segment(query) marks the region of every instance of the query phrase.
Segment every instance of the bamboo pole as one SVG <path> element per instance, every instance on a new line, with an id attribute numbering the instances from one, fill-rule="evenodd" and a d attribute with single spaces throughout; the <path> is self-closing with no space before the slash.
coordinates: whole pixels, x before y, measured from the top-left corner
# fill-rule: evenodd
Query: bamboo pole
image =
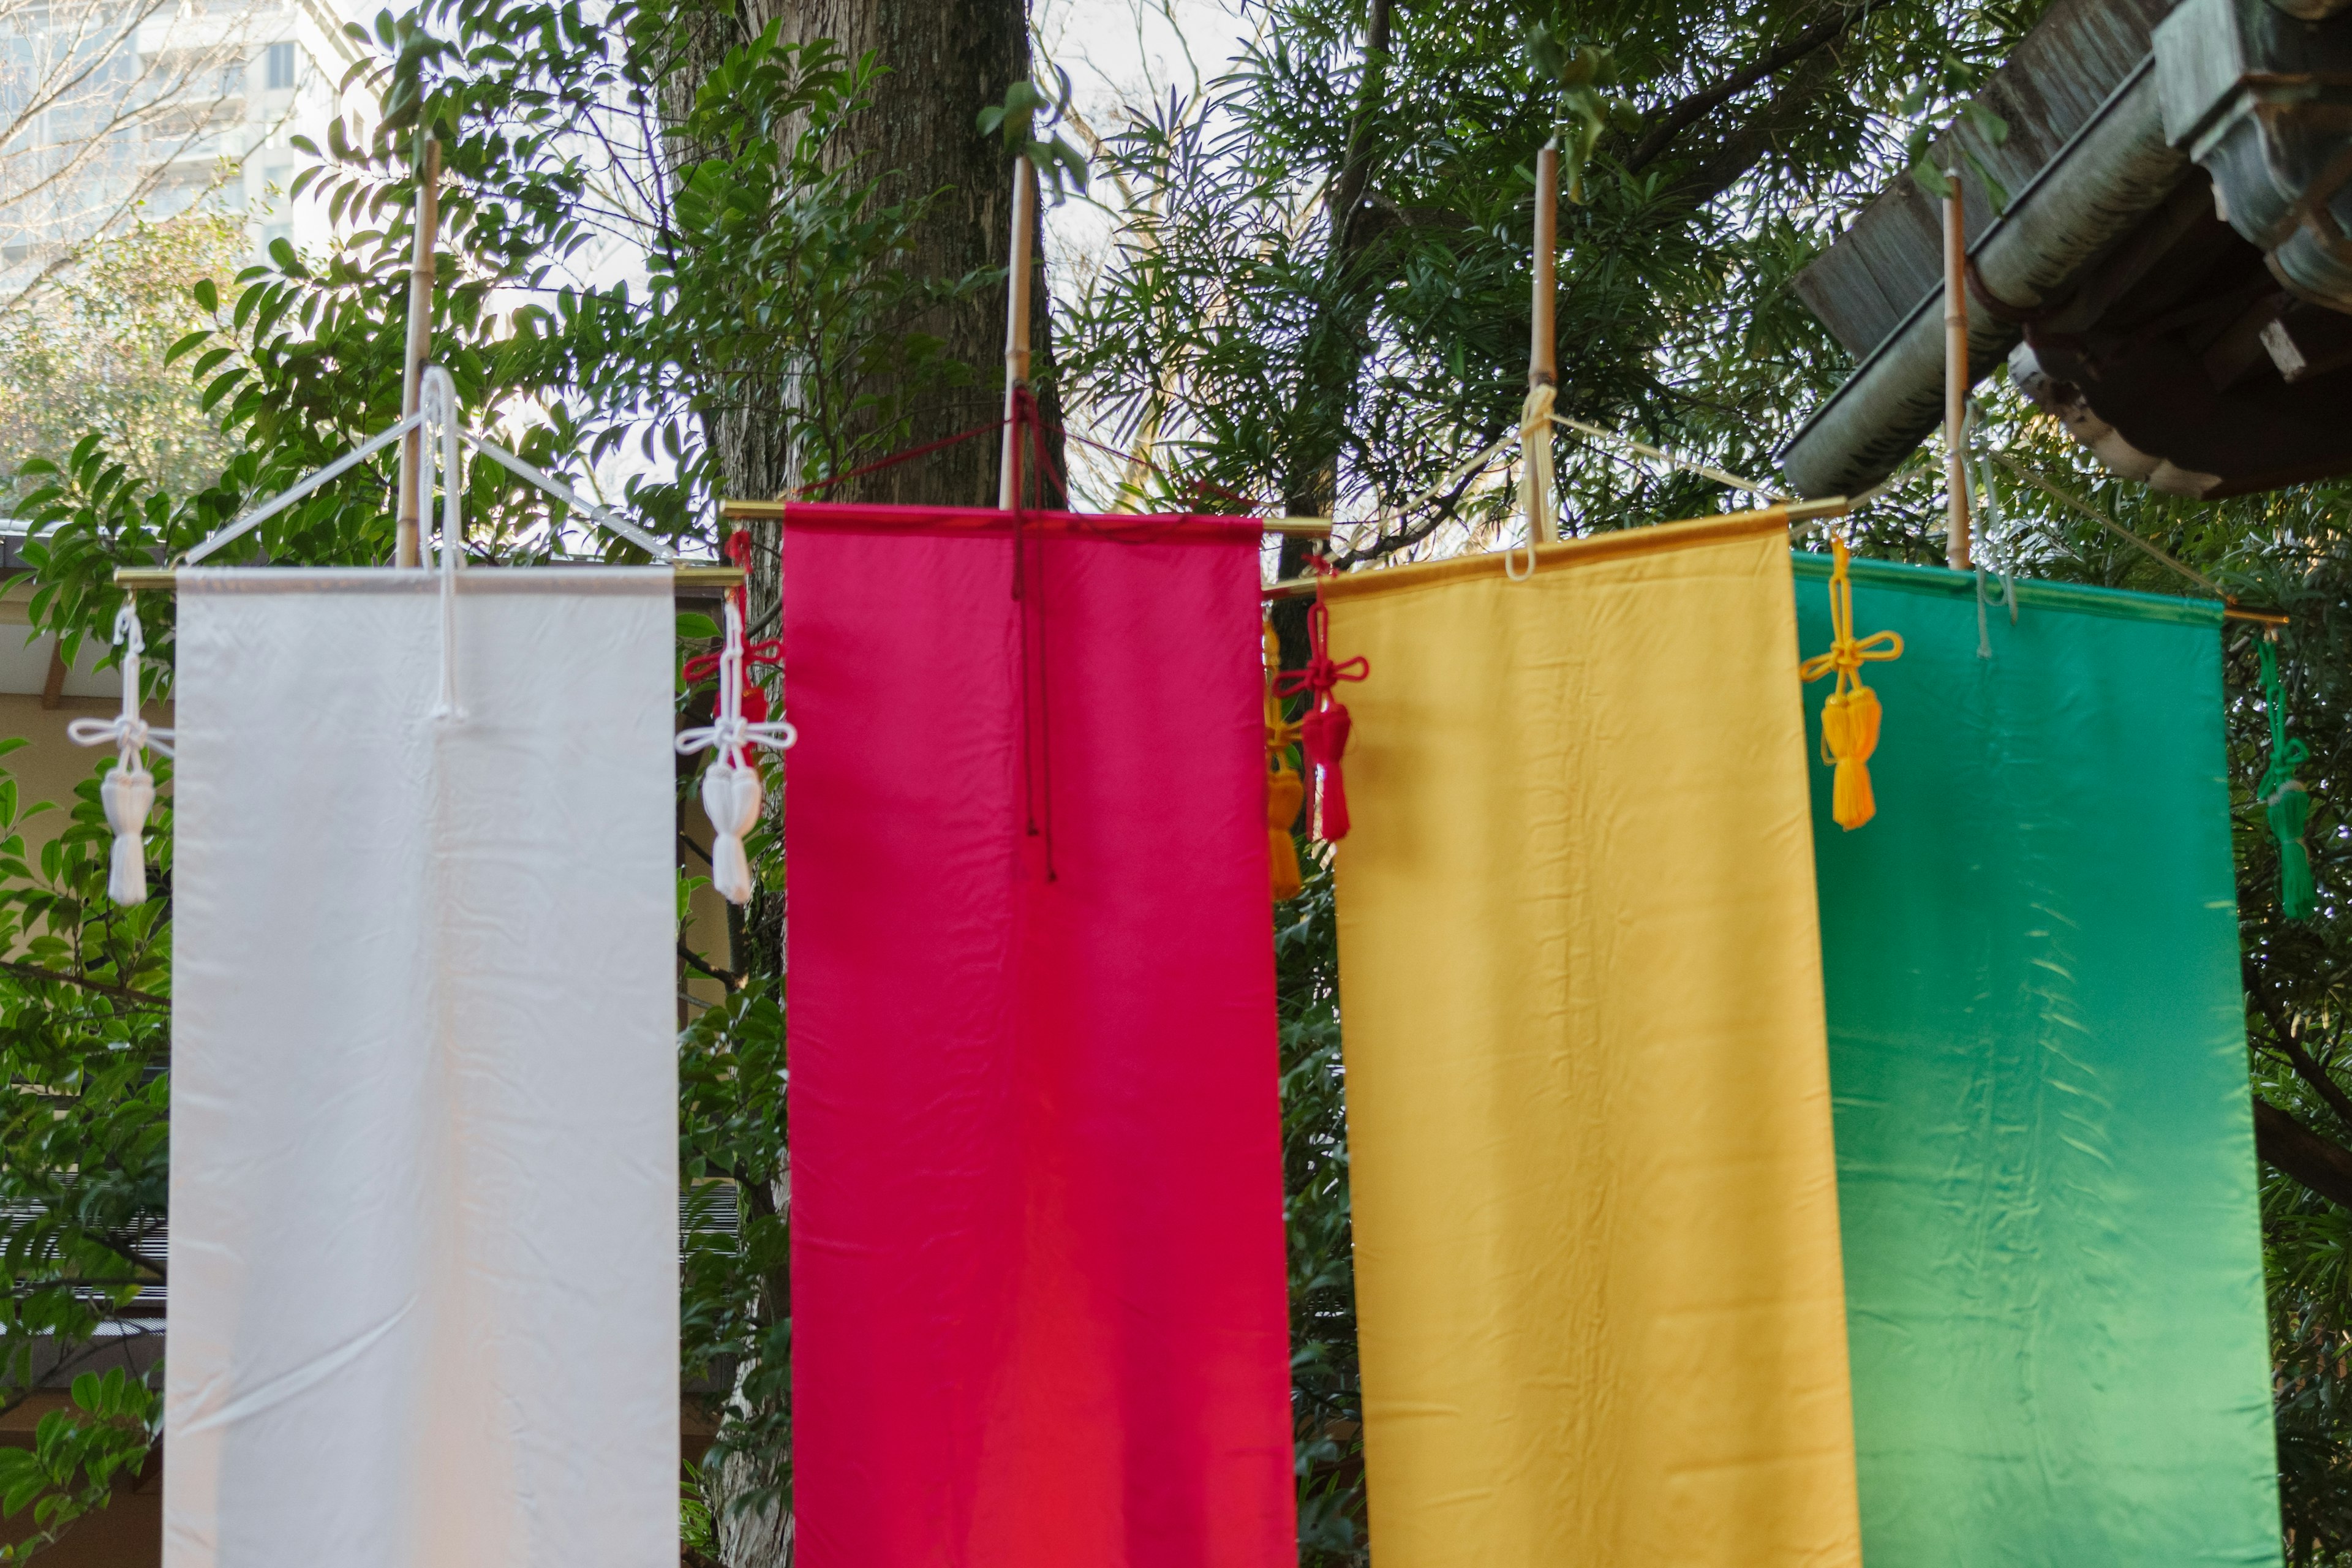
<path id="1" fill-rule="evenodd" d="M 440 172 L 440 151 L 436 139 L 422 135 L 415 224 L 415 246 L 411 268 L 401 410 L 403 417 L 415 414 L 419 406 L 422 371 L 430 355 L 435 249 L 437 238 L 437 187 Z M 420 521 L 421 429 L 412 429 L 402 440 L 399 458 L 394 565 L 401 567 L 421 566 Z"/>
<path id="2" fill-rule="evenodd" d="M 1948 191 L 1944 205 L 1945 315 L 1947 357 L 1945 442 L 1948 490 L 1948 563 L 1954 570 L 1971 570 L 1970 522 L 1964 468 L 1967 401 L 1970 387 L 1966 289 L 1967 248 L 1962 191 L 1958 168 L 1947 171 Z"/>
<path id="3" fill-rule="evenodd" d="M 1533 293 L 1528 383 L 1531 392 L 1538 387 L 1557 384 L 1556 267 L 1558 203 L 1559 150 L 1556 140 L 1539 151 L 1537 161 L 1534 224 Z M 1538 542 L 1549 542 L 1558 540 L 1557 518 L 1547 496 L 1536 512 Z M 1532 459 L 1525 453 L 1522 461 Z"/>
<path id="4" fill-rule="evenodd" d="M 1292 517 L 1261 519 L 1262 531 L 1268 535 L 1316 539 L 1329 538 L 1336 525 L 1330 517 Z M 790 507 L 807 503 L 772 500 L 730 500 L 720 503 L 720 516 L 732 521 L 781 521 Z M 1149 523 L 1155 514 L 1148 513 L 1111 513 L 1123 523 Z"/>
<path id="5" fill-rule="evenodd" d="M 998 510 L 1018 510 L 1022 500 L 1021 440 L 1024 433 L 1017 420 L 1020 395 L 1028 388 L 1031 365 L 1031 303 L 1036 175 L 1029 158 L 1023 156 L 1014 161 L 1005 359 L 1005 395 Z"/>
<path id="6" fill-rule="evenodd" d="M 676 563 L 671 570 L 680 595 L 712 594 L 743 584 L 747 574 L 740 567 L 698 563 Z M 176 592 L 179 568 L 117 568 L 112 578 L 115 585 L 128 592 L 148 591 L 173 594 Z M 578 562 L 555 567 L 530 569 L 592 572 L 600 569 L 594 563 Z M 485 577 L 495 573 L 485 571 Z"/>

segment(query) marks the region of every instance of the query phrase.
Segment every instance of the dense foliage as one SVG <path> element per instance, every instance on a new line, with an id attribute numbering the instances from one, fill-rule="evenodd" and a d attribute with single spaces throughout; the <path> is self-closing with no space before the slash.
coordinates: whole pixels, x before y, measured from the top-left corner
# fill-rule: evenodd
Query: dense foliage
<path id="1" fill-rule="evenodd" d="M 92 242 L 79 265 L 53 279 L 38 307 L 0 311 L 0 516 L 13 516 L 24 490 L 14 471 L 23 460 L 67 452 L 85 434 L 96 430 L 137 482 L 179 493 L 212 484 L 232 454 L 233 445 L 199 405 L 200 391 L 166 361 L 172 345 L 201 322 L 188 289 L 200 279 L 228 289 L 247 251 L 247 226 L 241 219 L 202 210 Z"/>

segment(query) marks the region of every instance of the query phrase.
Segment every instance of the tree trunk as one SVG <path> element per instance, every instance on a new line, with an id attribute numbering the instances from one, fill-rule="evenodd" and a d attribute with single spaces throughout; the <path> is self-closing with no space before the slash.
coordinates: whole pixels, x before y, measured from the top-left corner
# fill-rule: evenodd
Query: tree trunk
<path id="1" fill-rule="evenodd" d="M 882 69 L 868 107 L 851 118 L 835 141 L 834 156 L 881 177 L 884 203 L 929 201 L 913 249 L 898 262 L 912 277 L 945 286 L 1008 262 L 1011 167 L 1000 140 L 979 133 L 975 118 L 1031 70 L 1024 0 L 952 0 L 917 6 L 908 0 L 749 0 L 740 14 L 738 42 L 778 19 L 785 43 L 829 39 L 853 59 L 870 53 Z M 995 422 L 1002 413 L 1006 290 L 1000 283 L 912 308 L 886 335 L 923 334 L 955 368 L 921 386 L 909 402 L 909 447 Z M 992 506 L 995 502 L 999 443 L 984 436 L 833 488 L 826 500 Z M 722 1557 L 730 1568 L 790 1568 L 795 1523 L 789 1509 L 737 1510 L 730 1505 L 773 1470 L 747 1456 L 715 1466 L 704 1477 Z M 795 482 L 776 416 L 752 406 L 716 417 L 707 431 L 730 497 L 775 498 Z M 751 973 L 782 973 L 785 911 L 781 899 L 758 899 L 748 911 L 733 968 Z M 758 526 L 750 607 L 754 625 L 772 624 L 779 610 L 779 530 Z M 1040 245 L 1033 349 L 1037 365 L 1051 367 Z M 789 1312 L 781 1291 L 770 1290 L 769 1312 Z M 1056 407 L 1050 384 L 1041 393 L 1049 419 Z M 1047 461 L 1061 469 L 1060 440 L 1051 443 Z"/>
<path id="2" fill-rule="evenodd" d="M 835 155 L 882 176 L 885 202 L 929 200 L 927 215 L 905 265 L 913 276 L 944 284 L 1007 263 L 1011 170 L 1000 140 L 977 131 L 975 118 L 1031 71 L 1029 42 L 1022 0 L 948 0 L 919 5 L 907 0 L 772 0 L 787 42 L 830 38 L 853 58 L 870 53 L 883 69 L 869 108 L 849 120 L 836 143 Z M 919 445 L 997 419 L 1002 409 L 1005 293 L 993 285 L 944 304 L 917 308 L 898 328 L 936 339 L 957 370 L 919 395 L 908 444 Z M 997 444 L 983 437 L 829 490 L 827 498 L 888 503 L 993 505 L 996 494 Z M 1041 336 L 1045 311 L 1035 311 Z"/>

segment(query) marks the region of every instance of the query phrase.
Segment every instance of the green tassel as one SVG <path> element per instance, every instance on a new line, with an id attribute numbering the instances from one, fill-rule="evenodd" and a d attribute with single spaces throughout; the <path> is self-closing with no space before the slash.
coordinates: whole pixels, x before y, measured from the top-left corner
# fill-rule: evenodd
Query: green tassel
<path id="1" fill-rule="evenodd" d="M 2294 768 L 2309 755 L 2304 742 L 2286 739 L 2284 693 L 2277 668 L 2274 643 L 2267 639 L 2260 647 L 2261 673 L 2271 731 L 2271 761 L 2257 793 L 2279 847 L 2281 865 L 2280 898 L 2283 915 L 2289 921 L 2306 921 L 2317 910 L 2315 883 L 2305 836 L 2314 803 L 2307 788 L 2294 777 Z"/>
<path id="2" fill-rule="evenodd" d="M 2303 836 L 2313 805 L 2307 787 L 2298 781 L 2289 777 L 2266 802 L 2267 816 L 2279 844 L 2281 858 L 2281 901 L 2284 914 L 2289 921 L 2306 921 L 2316 910 L 2316 895 L 2308 851 Z"/>

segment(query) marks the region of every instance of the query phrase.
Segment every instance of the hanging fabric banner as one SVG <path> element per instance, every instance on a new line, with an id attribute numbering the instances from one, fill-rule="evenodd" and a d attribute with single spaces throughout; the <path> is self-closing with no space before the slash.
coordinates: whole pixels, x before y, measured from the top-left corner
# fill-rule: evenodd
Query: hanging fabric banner
<path id="1" fill-rule="evenodd" d="M 678 1435 L 672 573 L 666 569 L 459 572 L 445 642 L 441 584 L 427 572 L 260 569 L 178 574 L 169 1354 L 165 1383 L 164 1565 L 170 1568 L 551 1568 L 676 1559 Z"/>
<path id="2" fill-rule="evenodd" d="M 1770 511 L 1538 545 L 1533 574 L 1512 581 L 1497 556 L 1342 577 L 1325 584 L 1332 656 L 1369 659 L 1350 699 L 1349 837 L 1337 847 L 1340 968 L 1371 1541 L 1381 1568 L 1544 1568 L 1561 1563 L 1675 1563 L 1688 1568 L 1853 1568 L 1858 1556 L 1834 1177 L 1785 518 Z"/>
<path id="3" fill-rule="evenodd" d="M 1275 1568 L 1296 1559 L 1255 522 L 1055 517 L 1010 538 L 1003 515 L 906 528 L 894 514 L 793 506 L 784 519 L 786 684 L 800 739 L 787 777 L 796 1531 L 803 1568 Z"/>
<path id="4" fill-rule="evenodd" d="M 2265 1318 L 2226 784 L 2218 605 L 2054 584 L 2016 584 L 2017 619 L 1992 615 L 1983 658 L 1975 578 L 1964 573 L 1853 561 L 1853 623 L 1900 633 L 1904 657 L 1872 669 L 1887 714 L 1874 760 L 1877 816 L 1851 834 L 1830 826 L 1831 770 L 1815 766 L 1813 794 L 1864 1540 L 1869 1560 L 1924 1568 L 2072 1568 L 2087 1563 L 2277 1563 L 2280 1549 Z M 1828 560 L 1798 557 L 1801 638 L 1808 654 L 1829 646 Z"/>

